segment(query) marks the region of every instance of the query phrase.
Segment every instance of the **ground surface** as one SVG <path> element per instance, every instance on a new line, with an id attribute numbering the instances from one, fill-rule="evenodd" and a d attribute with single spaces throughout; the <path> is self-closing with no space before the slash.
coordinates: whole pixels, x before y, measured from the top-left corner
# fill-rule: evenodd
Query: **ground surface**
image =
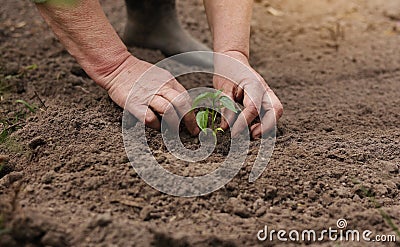
<path id="1" fill-rule="evenodd" d="M 400 2 L 396 0 L 336 0 L 272 0 L 256 2 L 252 27 L 251 63 L 266 79 L 284 104 L 285 112 L 279 127 L 280 131 L 275 151 L 267 169 L 256 183 L 248 183 L 248 168 L 244 169 L 234 180 L 220 190 L 204 197 L 187 199 L 173 197 L 159 193 L 144 183 L 130 166 L 125 153 L 121 133 L 122 111 L 109 100 L 107 94 L 81 73 L 74 60 L 62 48 L 28 1 L 2 1 L 0 29 L 1 120 L 10 122 L 5 126 L 11 134 L 1 142 L 0 212 L 2 216 L 0 246 L 69 246 L 229 246 L 284 245 L 278 241 L 260 243 L 255 234 L 266 225 L 271 229 L 311 229 L 320 230 L 335 226 L 338 219 L 347 219 L 349 229 L 370 230 L 377 234 L 395 234 L 388 220 L 400 226 Z M 210 44 L 210 37 L 201 1 L 179 1 L 180 13 L 185 27 L 201 40 Z M 112 23 L 121 34 L 124 26 L 125 16 L 123 1 L 101 1 Z M 153 62 L 163 59 L 161 52 L 132 48 L 132 52 L 141 58 Z M 47 109 L 29 113 L 26 107 L 14 100 L 21 99 L 45 109 L 38 98 L 45 102 Z M 323 242 L 314 246 L 359 246 L 367 243 Z M 200 81 L 188 79 L 181 81 L 188 88 L 200 86 Z M 283 12 L 283 16 L 272 15 L 268 5 Z M 26 111 L 25 117 L 15 121 L 15 113 Z M 170 163 L 168 154 L 162 154 L 164 164 Z M 256 153 L 250 153 L 247 158 L 254 160 Z M 207 86 L 211 85 L 210 81 L 202 80 Z M 37 63 L 37 68 L 28 67 Z"/>

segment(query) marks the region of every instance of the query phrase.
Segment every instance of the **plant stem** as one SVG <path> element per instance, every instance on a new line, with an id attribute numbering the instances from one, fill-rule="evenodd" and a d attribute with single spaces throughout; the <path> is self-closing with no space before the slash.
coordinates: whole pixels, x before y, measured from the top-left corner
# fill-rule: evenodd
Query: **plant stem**
<path id="1" fill-rule="evenodd" d="M 215 98 L 213 98 L 212 100 L 212 104 L 211 119 L 211 125 L 213 132 L 214 130 L 214 120 L 215 122 L 214 118 L 215 110 L 214 111 L 215 103 Z"/>
<path id="2" fill-rule="evenodd" d="M 215 112 L 213 109 L 211 112 L 211 117 L 212 119 L 211 124 L 212 126 L 211 125 L 213 132 L 214 130 L 214 116 Z"/>

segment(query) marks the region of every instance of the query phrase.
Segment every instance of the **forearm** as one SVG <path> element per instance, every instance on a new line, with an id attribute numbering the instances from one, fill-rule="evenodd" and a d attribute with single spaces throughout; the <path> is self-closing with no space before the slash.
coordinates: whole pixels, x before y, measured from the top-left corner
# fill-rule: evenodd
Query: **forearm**
<path id="1" fill-rule="evenodd" d="M 99 0 L 78 0 L 76 5 L 66 6 L 62 6 L 54 4 L 50 0 L 42 4 L 36 4 L 41 14 L 71 55 L 75 57 L 79 63 L 92 79 L 96 81 L 99 85 L 108 90 L 111 85 L 107 84 L 114 78 L 110 78 L 126 63 L 134 63 L 138 61 L 128 51 L 107 19 L 98 1 Z"/>
<path id="2" fill-rule="evenodd" d="M 240 52 L 247 58 L 249 58 L 250 24 L 252 14 L 253 0 L 204 0 L 208 21 L 213 35 L 214 51 L 217 52 Z"/>

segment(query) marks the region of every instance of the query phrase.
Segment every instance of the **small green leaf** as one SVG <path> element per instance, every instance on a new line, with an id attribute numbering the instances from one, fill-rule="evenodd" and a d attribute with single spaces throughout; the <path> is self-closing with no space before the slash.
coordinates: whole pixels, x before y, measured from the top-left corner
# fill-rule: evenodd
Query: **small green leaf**
<path id="1" fill-rule="evenodd" d="M 0 134 L 0 143 L 1 143 L 5 142 L 9 134 L 6 128 L 4 128 Z"/>
<path id="2" fill-rule="evenodd" d="M 192 110 L 196 108 L 200 102 L 206 99 L 211 98 L 212 98 L 214 94 L 211 92 L 206 92 L 204 93 L 203 93 L 196 97 L 193 102 L 192 106 Z"/>
<path id="3" fill-rule="evenodd" d="M 215 123 L 217 115 L 218 114 L 214 111 L 216 110 L 211 110 L 212 122 L 212 124 Z"/>
<path id="4" fill-rule="evenodd" d="M 219 100 L 220 100 L 221 104 L 228 109 L 236 113 L 237 113 L 237 110 L 234 103 L 230 98 L 226 96 L 222 96 Z"/>
<path id="5" fill-rule="evenodd" d="M 26 66 L 25 69 L 28 70 L 34 70 L 38 68 L 38 65 L 36 64 L 31 64 L 33 65 Z"/>
<path id="6" fill-rule="evenodd" d="M 206 133 L 206 130 L 208 122 L 208 115 L 209 115 L 208 111 L 201 111 L 197 113 L 196 117 L 196 121 L 200 129 Z"/>
<path id="7" fill-rule="evenodd" d="M 214 93 L 214 98 L 217 98 L 221 95 L 222 91 L 223 90 L 218 90 L 218 91 Z"/>
<path id="8" fill-rule="evenodd" d="M 26 108 L 27 108 L 33 113 L 37 112 L 36 111 L 36 108 L 38 108 L 34 105 L 32 105 L 23 100 L 17 100 L 14 102 L 19 103 L 23 104 Z"/>

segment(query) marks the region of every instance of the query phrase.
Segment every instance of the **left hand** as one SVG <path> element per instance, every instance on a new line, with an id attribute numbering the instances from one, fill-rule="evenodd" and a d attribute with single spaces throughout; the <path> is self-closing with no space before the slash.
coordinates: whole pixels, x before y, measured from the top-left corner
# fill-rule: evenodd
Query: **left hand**
<path id="1" fill-rule="evenodd" d="M 276 123 L 283 114 L 283 107 L 279 99 L 269 87 L 265 81 L 249 64 L 247 57 L 243 54 L 237 51 L 230 51 L 222 53 L 222 59 L 217 59 L 215 63 L 216 67 L 216 72 L 231 78 L 234 82 L 215 74 L 213 81 L 214 88 L 221 90 L 234 101 L 243 104 L 244 108 L 238 117 L 246 120 L 246 122 L 241 121 L 237 121 L 233 124 L 235 118 L 235 113 L 226 109 L 223 111 L 226 118 L 222 118 L 221 124 L 221 128 L 227 129 L 231 123 L 233 126 L 231 132 L 233 137 L 249 126 L 256 117 L 260 117 L 261 122 L 250 126 L 251 134 L 253 138 L 260 138 L 265 133 L 274 128 Z M 229 57 L 234 59 L 227 59 Z"/>

